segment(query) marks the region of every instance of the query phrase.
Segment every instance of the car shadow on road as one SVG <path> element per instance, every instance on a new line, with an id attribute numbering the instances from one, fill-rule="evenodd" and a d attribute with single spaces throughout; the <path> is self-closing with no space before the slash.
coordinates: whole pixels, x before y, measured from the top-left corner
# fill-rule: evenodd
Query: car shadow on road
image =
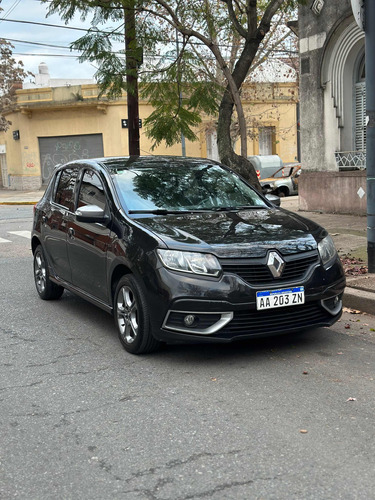
<path id="1" fill-rule="evenodd" d="M 149 358 L 155 362 L 159 360 L 177 363 L 195 362 L 226 361 L 242 359 L 251 360 L 268 359 L 283 356 L 289 356 L 296 353 L 313 351 L 332 348 L 332 334 L 327 328 L 314 328 L 316 329 L 293 333 L 257 338 L 246 340 L 240 340 L 228 343 L 211 342 L 207 343 L 188 343 L 162 344 L 161 349 L 156 352 L 139 356 L 144 360 Z M 86 328 L 92 325 L 96 325 L 91 331 L 92 341 L 101 344 L 105 341 L 105 337 L 110 337 L 111 342 L 117 339 L 117 333 L 113 317 L 95 306 L 75 295 L 66 291 L 63 296 L 57 303 L 60 314 L 66 314 L 69 318 L 73 317 Z M 131 356 L 124 351 L 124 355 Z M 119 343 L 119 349 L 123 349 Z"/>

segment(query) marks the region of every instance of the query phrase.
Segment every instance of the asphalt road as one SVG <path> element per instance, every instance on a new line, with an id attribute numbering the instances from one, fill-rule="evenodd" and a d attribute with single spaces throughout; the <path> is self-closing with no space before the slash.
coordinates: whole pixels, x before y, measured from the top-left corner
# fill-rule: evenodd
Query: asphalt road
<path id="1" fill-rule="evenodd" d="M 25 232 L 31 230 L 32 207 L 0 207 L 0 499 L 165 499 L 375 499 L 375 477 L 374 402 L 375 316 L 345 313 L 342 320 L 330 329 L 319 329 L 312 332 L 232 345 L 170 346 L 155 354 L 138 357 L 127 354 L 120 345 L 111 316 L 67 292 L 57 302 L 42 302 L 34 289 L 30 243 Z"/>

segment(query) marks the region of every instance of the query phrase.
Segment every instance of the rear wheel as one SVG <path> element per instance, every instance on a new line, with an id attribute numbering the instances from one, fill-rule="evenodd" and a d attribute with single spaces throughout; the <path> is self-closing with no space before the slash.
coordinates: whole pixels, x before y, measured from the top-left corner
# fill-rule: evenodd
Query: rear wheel
<path id="1" fill-rule="evenodd" d="M 282 197 L 288 196 L 289 195 L 289 191 L 287 187 L 281 187 L 283 188 L 279 188 L 276 192 L 277 196 Z"/>
<path id="2" fill-rule="evenodd" d="M 115 292 L 114 303 L 115 322 L 117 327 L 120 340 L 124 348 L 129 352 L 133 354 L 139 354 L 151 352 L 157 349 L 160 344 L 152 335 L 151 330 L 147 303 L 142 290 L 136 278 L 132 275 L 126 275 L 120 279 Z"/>
<path id="3" fill-rule="evenodd" d="M 64 292 L 64 288 L 50 281 L 48 268 L 42 247 L 40 244 L 36 249 L 34 253 L 34 278 L 37 291 L 41 299 L 46 300 L 52 300 L 59 299 Z"/>

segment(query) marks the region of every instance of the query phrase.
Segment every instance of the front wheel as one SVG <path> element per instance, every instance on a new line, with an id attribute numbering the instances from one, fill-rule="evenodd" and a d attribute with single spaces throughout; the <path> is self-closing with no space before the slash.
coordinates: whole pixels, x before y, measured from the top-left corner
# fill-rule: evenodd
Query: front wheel
<path id="1" fill-rule="evenodd" d="M 136 279 L 133 275 L 127 275 L 121 278 L 116 288 L 114 299 L 114 314 L 120 340 L 125 350 L 133 354 L 140 354 L 154 351 L 158 348 L 160 343 L 152 336 L 147 303 L 142 290 Z"/>
<path id="2" fill-rule="evenodd" d="M 289 191 L 287 187 L 282 187 L 284 188 L 280 188 L 276 191 L 276 195 L 280 197 L 280 198 L 285 197 L 289 195 Z"/>
<path id="3" fill-rule="evenodd" d="M 39 244 L 34 253 L 34 278 L 37 291 L 41 299 L 46 300 L 55 300 L 60 298 L 64 291 L 64 288 L 50 281 L 48 268 L 42 247 Z"/>

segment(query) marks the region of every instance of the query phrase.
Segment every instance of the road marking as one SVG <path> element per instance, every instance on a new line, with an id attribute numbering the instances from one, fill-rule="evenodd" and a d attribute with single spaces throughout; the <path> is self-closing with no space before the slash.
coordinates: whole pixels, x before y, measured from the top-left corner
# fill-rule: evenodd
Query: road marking
<path id="1" fill-rule="evenodd" d="M 11 243 L 11 241 L 3 238 L 0 238 L 0 243 Z"/>
<path id="2" fill-rule="evenodd" d="M 30 239 L 31 239 L 31 231 L 9 231 L 8 234 L 12 234 L 18 236 L 24 237 Z"/>

